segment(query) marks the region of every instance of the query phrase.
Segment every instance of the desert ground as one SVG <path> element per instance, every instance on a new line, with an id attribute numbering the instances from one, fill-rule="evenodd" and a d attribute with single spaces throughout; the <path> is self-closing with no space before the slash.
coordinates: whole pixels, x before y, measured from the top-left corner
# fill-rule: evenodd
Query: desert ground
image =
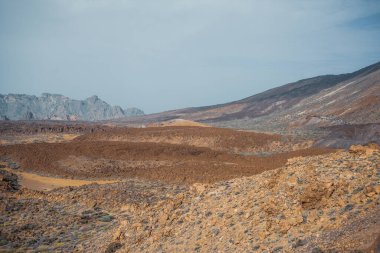
<path id="1" fill-rule="evenodd" d="M 375 252 L 379 251 L 380 219 L 379 197 L 380 193 L 380 150 L 378 145 L 352 146 L 348 149 L 334 149 L 314 145 L 316 140 L 284 135 L 218 128 L 183 120 L 149 125 L 144 129 L 91 123 L 39 122 L 1 122 L 0 127 L 0 224 L 0 252 L 288 252 Z"/>

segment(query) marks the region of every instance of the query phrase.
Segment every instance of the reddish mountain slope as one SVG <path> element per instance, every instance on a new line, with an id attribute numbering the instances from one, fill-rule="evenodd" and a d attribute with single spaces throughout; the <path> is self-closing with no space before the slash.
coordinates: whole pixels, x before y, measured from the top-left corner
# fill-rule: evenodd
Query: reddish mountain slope
<path id="1" fill-rule="evenodd" d="M 219 105 L 181 109 L 130 119 L 126 122 L 139 124 L 180 118 L 191 120 L 216 124 L 221 126 L 243 128 L 256 129 L 258 125 L 266 126 L 267 121 L 280 121 L 282 129 L 287 124 L 295 125 L 312 124 L 316 121 L 322 125 L 327 119 L 327 125 L 333 123 L 369 123 L 380 122 L 379 110 L 380 106 L 380 62 L 348 74 L 320 76 L 302 80 L 275 88 L 246 98 L 241 100 Z"/>

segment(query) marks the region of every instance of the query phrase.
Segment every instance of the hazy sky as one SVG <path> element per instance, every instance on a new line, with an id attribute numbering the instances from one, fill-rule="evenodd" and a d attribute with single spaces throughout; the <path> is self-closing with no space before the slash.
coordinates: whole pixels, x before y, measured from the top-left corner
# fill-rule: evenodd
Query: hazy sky
<path id="1" fill-rule="evenodd" d="M 134 0 L 0 0 L 0 93 L 21 93 L 39 95 L 44 92 L 58 93 L 77 99 L 83 99 L 95 94 L 109 103 L 114 105 L 139 107 L 149 113 L 178 108 L 215 104 L 240 99 L 285 83 L 321 74 L 350 72 L 380 60 L 380 1 L 338 0 L 293 1 L 215 0 L 172 0 Z"/>

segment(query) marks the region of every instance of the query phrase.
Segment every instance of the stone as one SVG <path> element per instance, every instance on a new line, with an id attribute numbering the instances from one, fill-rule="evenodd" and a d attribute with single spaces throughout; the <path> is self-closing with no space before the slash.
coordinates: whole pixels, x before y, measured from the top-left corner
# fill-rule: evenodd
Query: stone
<path id="1" fill-rule="evenodd" d="M 10 120 L 90 120 L 88 121 L 114 119 L 129 116 L 142 115 L 145 113 L 141 110 L 136 108 L 129 108 L 125 110 L 118 106 L 111 106 L 96 96 L 93 96 L 81 101 L 71 99 L 59 94 L 55 94 L 43 93 L 41 97 L 31 96 L 33 95 L 16 94 L 0 95 L 0 103 L 5 111 L 2 113 L 2 117 L 5 117 Z"/>
<path id="2" fill-rule="evenodd" d="M 118 242 L 111 242 L 113 243 L 109 244 L 105 251 L 105 253 L 114 253 L 118 251 L 122 246 L 122 244 Z"/>
<path id="3" fill-rule="evenodd" d="M 320 249 L 322 248 L 316 247 L 312 249 L 311 253 L 322 253 L 324 252 Z"/>
<path id="4" fill-rule="evenodd" d="M 109 215 L 106 215 L 99 217 L 98 220 L 104 222 L 110 222 L 115 218 L 113 216 Z"/>
<path id="5" fill-rule="evenodd" d="M 206 185 L 198 183 L 194 183 L 196 184 L 193 184 L 191 188 L 194 192 L 198 194 L 203 194 L 201 193 L 205 192 L 206 188 Z"/>

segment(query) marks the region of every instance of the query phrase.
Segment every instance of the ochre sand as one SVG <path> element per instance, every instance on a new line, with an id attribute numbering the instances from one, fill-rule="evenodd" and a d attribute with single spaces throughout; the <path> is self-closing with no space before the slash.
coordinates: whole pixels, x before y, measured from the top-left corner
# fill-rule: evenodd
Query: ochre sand
<path id="1" fill-rule="evenodd" d="M 46 191 L 62 187 L 73 186 L 80 186 L 94 183 L 101 184 L 105 184 L 119 182 L 115 180 L 86 180 L 66 179 L 62 178 L 48 177 L 26 172 L 13 170 L 9 168 L 5 168 L 6 170 L 18 175 L 20 179 L 20 184 L 21 186 L 29 189 L 42 191 Z"/>

